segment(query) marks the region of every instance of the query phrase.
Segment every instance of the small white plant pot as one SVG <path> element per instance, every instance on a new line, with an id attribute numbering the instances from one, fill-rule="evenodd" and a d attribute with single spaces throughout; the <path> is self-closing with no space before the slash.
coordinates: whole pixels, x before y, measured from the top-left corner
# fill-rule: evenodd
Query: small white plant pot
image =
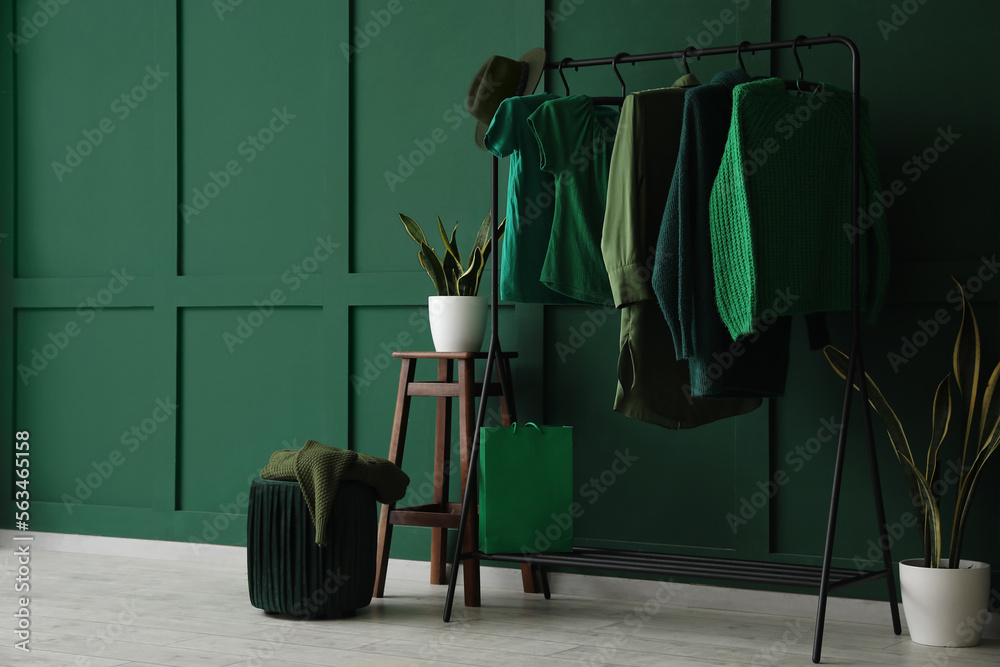
<path id="1" fill-rule="evenodd" d="M 941 559 L 941 568 L 924 568 L 922 558 L 901 560 L 899 569 L 903 608 L 911 639 L 916 643 L 932 646 L 953 647 L 969 647 L 980 644 L 985 624 L 989 621 L 990 563 L 961 560 L 959 568 L 947 568 L 948 559 Z"/>
<path id="2" fill-rule="evenodd" d="M 488 300 L 483 296 L 429 296 L 428 303 L 430 328 L 435 350 L 439 352 L 476 352 L 481 351 L 487 324 Z"/>

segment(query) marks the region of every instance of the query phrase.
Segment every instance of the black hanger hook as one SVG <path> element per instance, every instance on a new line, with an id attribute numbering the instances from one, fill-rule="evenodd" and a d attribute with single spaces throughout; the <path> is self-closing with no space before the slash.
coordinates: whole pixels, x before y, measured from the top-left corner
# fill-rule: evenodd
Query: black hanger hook
<path id="1" fill-rule="evenodd" d="M 571 61 L 571 58 L 567 57 L 562 60 L 559 65 L 558 71 L 565 89 L 566 96 L 570 96 L 570 89 L 563 70 L 564 67 L 567 62 Z"/>
<path id="2" fill-rule="evenodd" d="M 742 58 L 742 51 L 744 47 L 751 43 L 748 41 L 743 41 L 738 45 L 736 53 L 739 64 L 744 73 L 748 74 L 746 67 Z M 751 51 L 751 55 L 755 55 L 755 51 Z"/>
<path id="3" fill-rule="evenodd" d="M 687 74 L 691 74 L 690 68 L 687 62 L 688 53 L 696 47 L 690 46 L 684 50 L 682 58 L 682 62 Z M 700 59 L 700 56 L 697 58 Z"/>
<path id="4" fill-rule="evenodd" d="M 626 85 L 622 76 L 619 71 L 617 66 L 619 59 L 623 56 L 627 56 L 630 54 L 622 52 L 614 56 L 612 60 L 612 66 L 613 70 L 621 85 L 621 96 L 625 98 L 626 92 Z"/>
<path id="5" fill-rule="evenodd" d="M 806 39 L 805 35 L 798 35 L 793 41 L 792 51 L 795 60 L 798 67 L 799 73 L 796 86 L 801 94 L 802 92 L 801 84 L 804 79 L 804 69 L 799 55 L 797 49 L 801 40 Z"/>

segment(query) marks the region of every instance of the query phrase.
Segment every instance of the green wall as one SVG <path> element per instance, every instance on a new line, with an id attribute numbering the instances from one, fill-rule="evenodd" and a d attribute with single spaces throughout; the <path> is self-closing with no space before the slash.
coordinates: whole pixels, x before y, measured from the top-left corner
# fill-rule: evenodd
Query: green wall
<path id="1" fill-rule="evenodd" d="M 425 301 L 430 285 L 395 217 L 400 210 L 422 220 L 461 220 L 464 246 L 489 207 L 489 158 L 472 145 L 474 122 L 463 109 L 465 92 L 476 69 L 492 53 L 515 56 L 543 43 L 553 60 L 835 33 L 858 42 L 883 181 L 905 179 L 906 191 L 892 207 L 893 277 L 890 302 L 877 326 L 865 329 L 868 369 L 893 400 L 916 443 L 926 440 L 930 392 L 947 368 L 957 317 L 947 301 L 951 274 L 966 282 L 999 249 L 994 203 L 1000 136 L 994 119 L 1000 93 L 987 83 L 987 51 L 1000 8 L 989 2 L 924 3 L 914 14 L 893 16 L 893 2 L 796 0 L 507 0 L 503 2 L 383 0 L 211 3 L 200 0 L 106 0 L 68 3 L 42 18 L 37 0 L 3 0 L 0 27 L 19 36 L 0 56 L 1 290 L 0 370 L 4 377 L 0 422 L 7 431 L 31 430 L 31 530 L 226 544 L 245 544 L 246 482 L 277 448 L 301 446 L 307 438 L 385 456 L 399 375 L 392 349 L 430 349 Z M 680 433 L 632 421 L 612 412 L 619 317 L 599 308 L 505 304 L 500 314 L 504 346 L 521 354 L 513 366 L 520 419 L 576 426 L 574 477 L 585 511 L 574 529 L 579 544 L 815 563 L 822 547 L 834 451 L 826 425 L 839 422 L 843 388 L 796 323 L 787 395 L 750 415 Z M 839 565 L 853 565 L 876 535 L 870 483 L 859 430 L 852 428 L 836 554 Z M 983 481 L 968 531 L 965 555 L 1000 566 L 1000 470 Z M 431 410 L 415 403 L 406 462 L 413 503 L 426 497 L 433 424 Z M 998 283 L 991 272 L 974 294 L 988 362 L 998 358 Z M 849 86 L 847 51 L 829 46 L 802 51 L 807 77 Z M 892 451 L 878 433 L 888 521 L 898 524 L 911 508 Z M 887 357 L 943 306 L 952 322 L 908 363 L 894 367 Z M 630 90 L 670 85 L 680 64 L 668 61 L 621 68 Z M 617 83 L 609 68 L 566 73 L 574 93 L 615 94 Z M 639 459 L 591 504 L 583 486 L 609 468 L 620 447 Z M 961 136 L 915 181 L 906 162 L 932 145 L 940 127 Z M 395 557 L 427 559 L 429 531 L 400 527 L 392 545 Z M 751 74 L 795 75 L 790 54 L 744 56 Z M 689 63 L 702 81 L 736 63 L 732 55 Z M 917 531 L 906 528 L 892 546 L 898 559 L 919 553 Z M 2 475 L 3 527 L 13 527 L 11 475 Z M 835 342 L 847 345 L 848 322 L 831 317 Z M 0 448 L 5 467 L 13 457 L 6 439 Z M 561 93 L 559 77 L 547 76 L 548 89 Z M 851 594 L 884 595 L 876 584 Z M 780 479 L 770 499 L 760 491 Z M 718 20 L 735 8 L 737 22 Z"/>

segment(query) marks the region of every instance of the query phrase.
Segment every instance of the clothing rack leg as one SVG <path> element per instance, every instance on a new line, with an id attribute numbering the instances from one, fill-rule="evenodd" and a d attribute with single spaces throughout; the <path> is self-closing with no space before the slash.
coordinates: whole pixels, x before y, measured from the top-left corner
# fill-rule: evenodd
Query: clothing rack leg
<path id="1" fill-rule="evenodd" d="M 880 537 L 879 542 L 882 552 L 883 566 L 886 572 L 887 593 L 889 602 L 893 628 L 895 635 L 901 635 L 901 625 L 896 592 L 896 586 L 885 512 L 872 422 L 871 409 L 869 404 L 867 383 L 859 383 L 861 394 L 871 477 Z M 859 379 L 864 376 L 864 367 L 863 358 L 859 349 Z"/>
<path id="2" fill-rule="evenodd" d="M 462 507 L 453 556 L 443 616 L 445 623 L 450 621 L 454 598 L 458 571 L 462 561 L 463 549 L 466 527 L 472 502 L 473 479 L 478 469 L 478 458 L 480 442 L 480 428 L 485 420 L 489 388 L 489 382 L 499 350 L 499 342 L 494 335 L 489 349 L 482 391 L 477 416 L 476 427 L 474 431 L 471 451 L 469 455 L 469 478 L 463 491 Z"/>
<path id="3" fill-rule="evenodd" d="M 477 475 L 481 428 L 485 421 L 486 411 L 488 402 L 489 382 L 496 363 L 503 393 L 510 398 L 509 409 L 513 415 L 513 392 L 507 393 L 511 387 L 508 374 L 503 367 L 499 337 L 499 264 L 498 260 L 499 248 L 497 211 L 499 195 L 498 187 L 499 169 L 499 159 L 494 155 L 491 160 L 491 205 L 490 209 L 492 254 L 491 259 L 490 342 L 482 389 L 469 460 L 469 479 L 463 490 L 463 498 L 460 519 L 443 615 L 443 620 L 449 623 L 453 605 L 458 569 L 462 561 L 462 552 L 467 522 L 472 501 L 473 482 Z"/>
<path id="4" fill-rule="evenodd" d="M 848 379 L 845 383 L 845 391 L 840 432 L 836 457 L 827 531 L 822 568 L 817 612 L 815 626 L 812 662 L 820 663 L 827 601 L 830 588 L 830 573 L 839 504 L 841 485 L 853 391 L 852 382 Z M 856 337 L 852 345 L 847 378 L 853 378 L 859 361 L 860 340 Z"/>
<path id="5" fill-rule="evenodd" d="M 510 370 L 509 358 L 499 353 L 495 364 L 502 393 L 500 397 L 502 425 L 507 426 L 517 421 L 515 401 Z M 537 568 L 527 563 L 521 563 L 522 587 L 524 593 L 535 594 L 540 592 L 537 583 Z"/>

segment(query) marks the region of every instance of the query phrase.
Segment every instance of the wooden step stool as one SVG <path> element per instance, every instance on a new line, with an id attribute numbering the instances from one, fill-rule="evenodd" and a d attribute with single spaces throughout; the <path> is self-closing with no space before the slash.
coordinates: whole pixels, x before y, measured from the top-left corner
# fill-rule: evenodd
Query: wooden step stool
<path id="1" fill-rule="evenodd" d="M 475 400 L 482 395 L 482 382 L 475 382 L 475 360 L 487 358 L 487 353 L 397 351 L 391 356 L 402 359 L 402 364 L 388 459 L 402 468 L 402 463 L 411 396 L 437 397 L 434 465 L 433 502 L 416 506 L 397 508 L 393 505 L 382 505 L 378 532 L 374 597 L 383 598 L 393 525 L 432 527 L 431 568 L 431 584 L 446 584 L 447 529 L 458 529 L 462 502 L 448 502 L 451 438 L 451 397 L 459 398 L 460 461 L 461 489 L 466 489 L 476 419 Z M 480 606 L 479 561 L 470 559 L 462 562 L 466 606 Z M 510 415 L 514 406 L 513 396 L 504 396 L 500 382 L 489 382 L 488 396 L 500 396 L 502 425 L 510 425 Z M 437 359 L 437 382 L 414 382 L 417 359 Z M 478 510 L 469 513 L 463 548 L 465 552 L 478 550 Z M 522 564 L 522 583 L 525 593 L 537 593 L 530 564 Z M 498 361 L 510 378 L 509 360 L 516 357 L 518 353 L 501 353 Z M 453 378 L 453 361 L 458 363 L 458 381 Z"/>

